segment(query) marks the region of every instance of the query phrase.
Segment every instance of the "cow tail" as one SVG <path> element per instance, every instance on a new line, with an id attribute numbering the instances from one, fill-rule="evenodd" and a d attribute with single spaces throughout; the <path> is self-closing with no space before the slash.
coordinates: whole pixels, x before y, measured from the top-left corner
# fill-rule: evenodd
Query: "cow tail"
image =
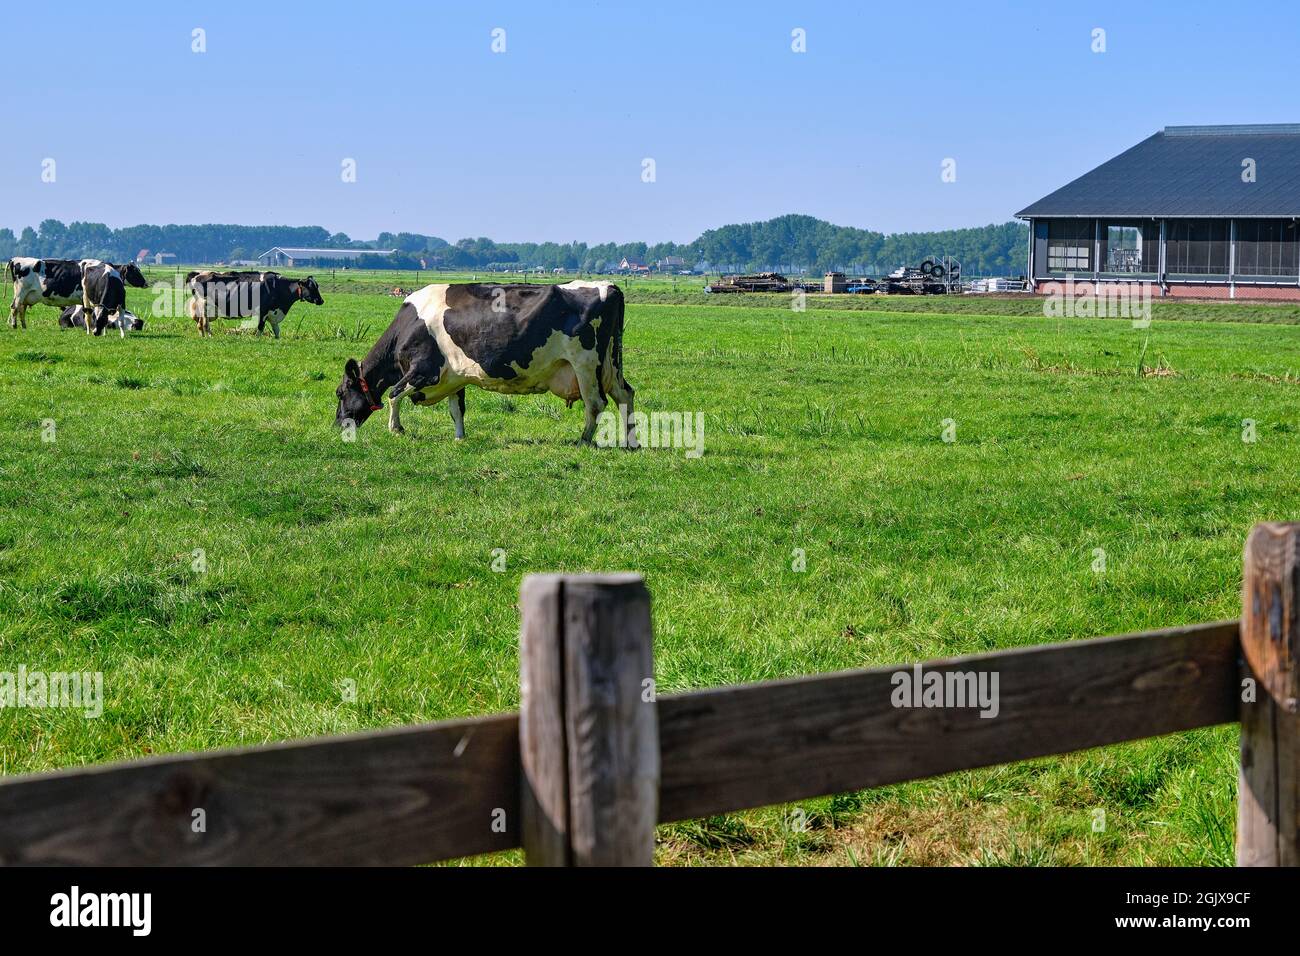
<path id="1" fill-rule="evenodd" d="M 612 304 L 612 330 L 611 343 L 612 363 L 619 382 L 623 382 L 623 361 L 622 352 L 624 321 L 624 297 L 621 289 L 615 287 L 610 290 L 610 296 Z"/>

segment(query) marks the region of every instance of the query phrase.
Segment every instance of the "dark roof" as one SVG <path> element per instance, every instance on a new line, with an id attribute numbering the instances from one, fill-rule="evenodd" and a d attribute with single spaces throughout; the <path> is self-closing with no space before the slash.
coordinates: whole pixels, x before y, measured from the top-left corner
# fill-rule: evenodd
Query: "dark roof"
<path id="1" fill-rule="evenodd" d="M 304 259 L 313 258 L 341 260 L 355 258 L 365 255 L 389 256 L 394 254 L 397 250 L 369 249 L 343 249 L 288 247 L 275 247 L 259 255 L 259 259 L 278 252 L 289 258 L 296 259 Z"/>
<path id="2" fill-rule="evenodd" d="M 1300 124 L 1218 126 L 1170 126 L 1017 213 L 1017 217 L 1300 217 Z M 1256 182 L 1243 182 L 1243 159 L 1255 159 Z"/>

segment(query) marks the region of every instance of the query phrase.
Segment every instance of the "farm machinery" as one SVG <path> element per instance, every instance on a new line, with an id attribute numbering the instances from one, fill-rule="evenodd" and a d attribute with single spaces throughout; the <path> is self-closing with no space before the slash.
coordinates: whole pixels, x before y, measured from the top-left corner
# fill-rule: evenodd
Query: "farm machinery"
<path id="1" fill-rule="evenodd" d="M 918 267 L 904 266 L 881 278 L 847 277 L 841 272 L 826 272 L 822 289 L 826 293 L 870 294 L 936 294 L 957 293 L 962 291 L 961 266 L 952 256 L 926 258 Z"/>
<path id="2" fill-rule="evenodd" d="M 926 259 L 917 267 L 900 267 L 876 283 L 877 290 L 892 294 L 945 294 L 961 291 L 961 268 L 959 263 L 951 257 L 946 256 L 939 259 Z"/>
<path id="3" fill-rule="evenodd" d="M 716 282 L 706 286 L 704 291 L 710 293 L 775 292 L 781 293 L 796 290 L 821 291 L 821 283 L 805 280 L 792 280 L 781 274 L 772 272 L 752 274 L 724 276 Z"/>
<path id="4" fill-rule="evenodd" d="M 771 292 L 781 293 L 799 290 L 815 292 L 861 294 L 909 294 L 918 295 L 958 293 L 962 291 L 961 264 L 952 256 L 937 256 L 923 260 L 918 267 L 904 266 L 879 279 L 861 277 L 847 278 L 840 272 L 827 272 L 823 281 L 792 279 L 775 272 L 725 276 L 705 287 L 705 291 L 711 293 Z"/>

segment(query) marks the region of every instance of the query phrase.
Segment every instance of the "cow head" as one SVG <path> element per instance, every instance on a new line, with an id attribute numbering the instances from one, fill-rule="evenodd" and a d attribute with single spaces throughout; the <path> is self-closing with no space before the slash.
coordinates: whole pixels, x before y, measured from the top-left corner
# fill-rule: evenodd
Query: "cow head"
<path id="1" fill-rule="evenodd" d="M 142 272 L 134 262 L 112 266 L 118 271 L 126 285 L 137 288 L 146 288 L 147 284 L 146 280 Z"/>
<path id="2" fill-rule="evenodd" d="M 336 391 L 339 401 L 336 413 L 336 426 L 341 427 L 349 420 L 357 426 L 361 425 L 372 413 L 382 407 L 379 395 L 374 386 L 366 381 L 356 360 L 351 358 L 345 363 L 344 376 Z"/>
<path id="3" fill-rule="evenodd" d="M 323 300 L 317 284 L 313 277 L 309 276 L 307 278 L 298 282 L 297 285 L 299 297 L 305 301 L 315 305 L 323 305 Z"/>

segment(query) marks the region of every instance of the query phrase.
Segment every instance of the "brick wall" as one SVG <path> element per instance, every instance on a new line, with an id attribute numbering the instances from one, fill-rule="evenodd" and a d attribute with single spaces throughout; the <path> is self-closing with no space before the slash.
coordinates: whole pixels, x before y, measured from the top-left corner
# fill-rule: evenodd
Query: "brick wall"
<path id="1" fill-rule="evenodd" d="M 1300 286 L 1256 286 L 1237 284 L 1235 300 L 1256 301 L 1300 301 Z M 1206 285 L 1176 284 L 1171 283 L 1168 287 L 1167 297 L 1172 298 L 1226 299 L 1230 298 L 1228 285 Z"/>
<path id="2" fill-rule="evenodd" d="M 1237 284 L 1235 299 L 1245 301 L 1300 301 L 1300 286 L 1257 286 Z M 1169 283 L 1164 298 L 1228 300 L 1231 292 L 1227 284 L 1203 284 Z M 1054 280 L 1038 279 L 1034 290 L 1040 294 L 1047 294 L 1050 290 L 1046 287 Z M 1081 285 L 1091 285 L 1091 281 L 1076 279 L 1076 288 Z M 1158 285 L 1153 290 L 1153 297 L 1162 298 Z M 1104 280 L 1101 284 L 1103 294 L 1108 284 Z"/>

